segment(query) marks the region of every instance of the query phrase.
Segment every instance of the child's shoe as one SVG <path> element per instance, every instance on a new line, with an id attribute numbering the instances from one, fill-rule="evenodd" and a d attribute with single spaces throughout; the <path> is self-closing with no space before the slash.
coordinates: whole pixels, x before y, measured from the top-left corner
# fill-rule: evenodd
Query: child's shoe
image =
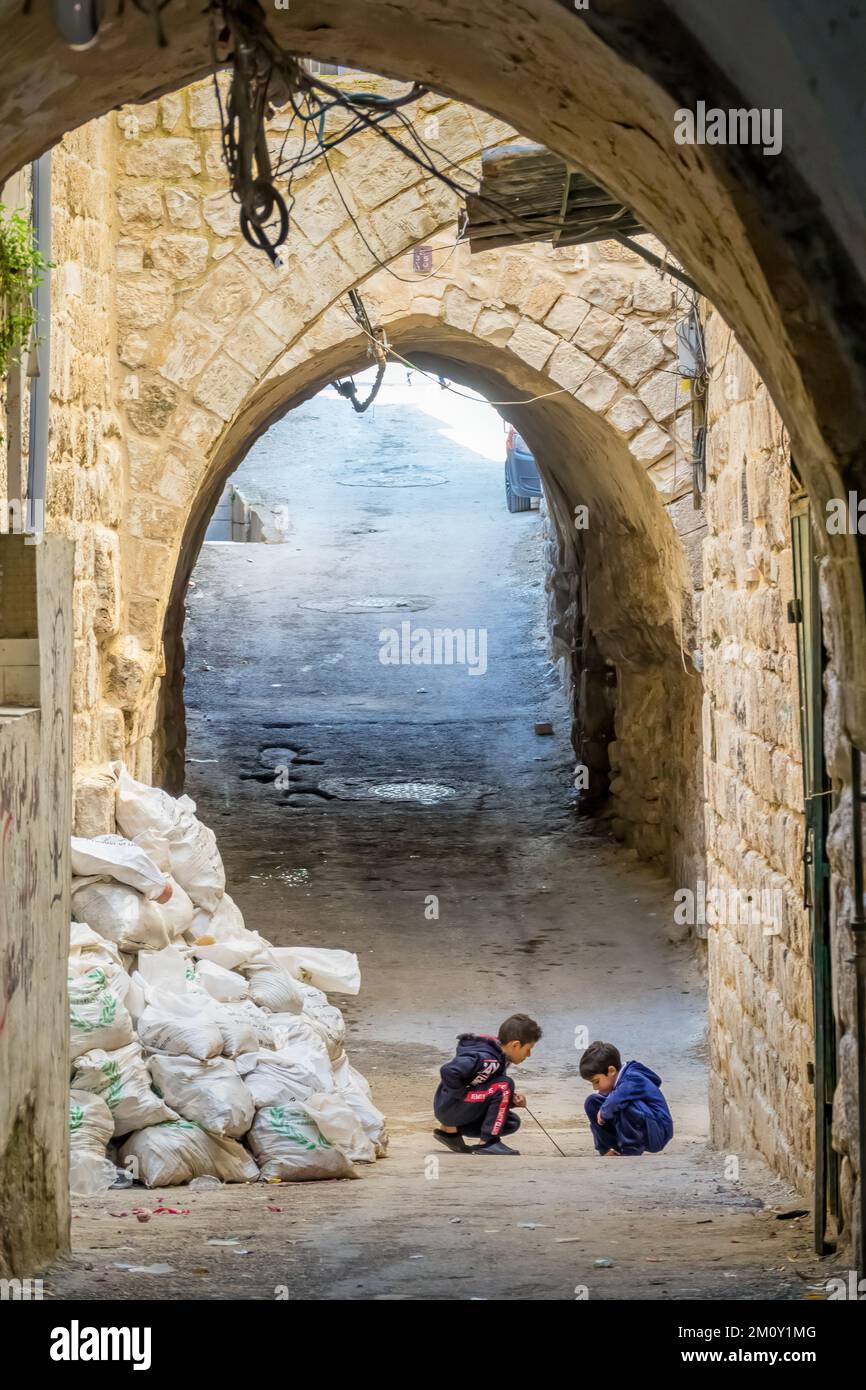
<path id="1" fill-rule="evenodd" d="M 465 1153 L 470 1152 L 470 1148 L 466 1144 L 462 1135 L 458 1133 L 453 1133 L 438 1129 L 434 1129 L 432 1133 L 434 1138 L 443 1145 L 450 1151 L 456 1153 Z"/>

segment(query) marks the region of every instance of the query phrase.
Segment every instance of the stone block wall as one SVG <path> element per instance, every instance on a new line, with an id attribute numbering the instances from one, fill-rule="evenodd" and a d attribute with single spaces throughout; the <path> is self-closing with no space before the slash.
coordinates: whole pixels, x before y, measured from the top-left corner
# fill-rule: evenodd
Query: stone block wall
<path id="1" fill-rule="evenodd" d="M 707 493 L 702 632 L 704 785 L 706 802 L 706 889 L 775 894 L 765 901 L 779 907 L 778 927 L 731 920 L 707 927 L 712 1129 L 715 1142 L 734 1151 L 755 1147 L 802 1191 L 807 1189 L 813 1162 L 813 1095 L 808 1069 L 814 1054 L 808 919 L 802 904 L 804 826 L 795 627 L 787 622 L 787 603 L 793 596 L 789 510 L 790 454 L 784 429 L 762 382 L 719 315 L 710 310 L 705 330 L 711 373 L 708 408 Z"/>
<path id="2" fill-rule="evenodd" d="M 113 243 L 116 228 L 111 181 L 114 145 L 114 118 L 106 117 L 67 135 L 52 153 L 52 261 L 51 399 L 46 527 L 75 540 L 75 591 L 73 673 L 73 760 L 77 772 L 80 832 L 101 834 L 112 827 L 107 798 L 93 800 L 88 770 L 123 755 L 125 736 L 124 714 L 112 700 L 109 682 L 112 644 L 120 632 L 123 607 L 121 555 L 127 481 L 120 415 L 117 409 L 117 377 L 114 347 L 114 306 Z"/>

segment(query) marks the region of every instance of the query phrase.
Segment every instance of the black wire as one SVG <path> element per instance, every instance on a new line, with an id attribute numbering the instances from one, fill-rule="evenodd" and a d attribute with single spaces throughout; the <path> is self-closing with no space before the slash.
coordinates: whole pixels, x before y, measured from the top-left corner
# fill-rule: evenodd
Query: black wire
<path id="1" fill-rule="evenodd" d="M 378 394 L 384 377 L 387 359 L 383 358 L 378 365 L 377 374 L 369 394 L 363 402 L 358 400 L 357 391 L 353 377 L 346 381 L 337 381 L 333 384 L 338 393 L 343 397 L 350 400 L 356 413 L 364 413 L 373 402 Z"/>
<path id="2" fill-rule="evenodd" d="M 395 279 L 406 284 L 418 284 L 432 277 L 428 275 L 412 278 L 402 276 L 393 270 L 390 265 L 383 260 L 373 248 L 364 235 L 358 222 L 346 200 L 331 166 L 327 153 L 323 147 L 321 154 L 329 173 L 339 198 L 361 241 L 377 265 Z"/>
<path id="3" fill-rule="evenodd" d="M 348 94 L 313 75 L 293 56 L 285 53 L 271 34 L 264 19 L 232 13 L 230 29 L 234 37 L 238 32 L 244 41 L 256 47 L 268 57 L 272 69 L 278 71 L 292 92 L 294 85 L 307 93 L 314 92 L 318 106 L 316 114 L 307 119 L 317 119 L 323 107 L 326 111 L 338 106 L 352 112 L 361 125 L 375 130 L 405 157 L 442 182 L 460 197 L 475 197 L 481 206 L 531 230 L 546 228 L 554 232 L 562 232 L 562 222 L 543 218 L 527 221 L 507 206 L 459 183 L 437 167 L 423 140 L 414 131 L 413 138 L 425 155 L 423 159 L 399 140 L 382 123 L 383 117 L 393 113 L 399 114 L 399 108 L 416 102 L 429 91 L 417 83 L 401 98 L 387 98 L 369 94 Z M 317 95 L 323 91 L 331 100 L 327 105 Z M 365 106 L 379 112 L 378 118 L 368 115 Z M 220 6 L 224 20 L 228 25 L 229 17 L 224 6 Z"/>
<path id="4" fill-rule="evenodd" d="M 364 126 L 379 130 L 383 137 L 402 154 L 462 197 L 474 197 L 483 207 L 506 216 L 513 222 L 522 223 L 532 229 L 547 227 L 555 231 L 562 231 L 562 222 L 538 218 L 528 222 L 505 204 L 480 194 L 477 189 L 467 188 L 439 169 L 433 162 L 432 154 L 416 131 L 414 138 L 426 155 L 426 159 L 419 158 L 417 154 L 401 142 L 383 125 L 374 121 L 360 110 L 357 114 Z M 305 72 L 303 76 L 315 86 L 317 82 Z M 339 89 L 331 88 L 325 84 L 325 91 L 337 93 Z M 346 96 L 345 103 L 352 110 L 350 99 Z"/>
<path id="5" fill-rule="evenodd" d="M 443 167 L 436 165 L 433 152 L 399 108 L 415 103 L 429 91 L 417 83 L 400 98 L 387 98 L 372 94 L 350 94 L 330 85 L 312 74 L 293 56 L 283 52 L 263 22 L 243 28 L 247 42 L 257 45 L 269 58 L 272 71 L 276 69 L 288 85 L 293 110 L 305 126 L 322 120 L 329 111 L 338 108 L 351 114 L 352 119 L 346 129 L 328 141 L 323 140 L 320 128 L 316 133 L 318 149 L 328 164 L 326 151 L 336 147 L 364 128 L 372 129 L 407 159 L 464 199 L 471 197 L 483 208 L 515 227 L 536 233 L 543 229 L 559 235 L 563 229 L 562 221 L 541 217 L 529 219 L 496 198 L 481 194 L 480 185 L 470 189 L 447 173 L 446 168 L 464 168 L 456 161 L 450 161 Z M 404 130 L 408 130 L 421 155 L 404 143 L 384 125 L 385 117 L 395 114 Z M 360 231 L 357 221 L 346 203 L 329 163 L 329 172 L 342 202 L 362 241 L 377 263 L 387 269 Z M 292 161 L 286 176 L 291 180 L 296 170 L 312 162 L 318 155 L 306 156 L 306 140 L 299 157 Z M 295 87 L 303 91 L 308 108 L 306 115 L 299 110 L 295 97 Z M 418 283 L 405 279 L 391 271 L 392 276 L 406 283 Z M 324 92 L 331 100 L 324 102 L 319 92 Z M 365 107 L 378 114 L 372 116 Z"/>

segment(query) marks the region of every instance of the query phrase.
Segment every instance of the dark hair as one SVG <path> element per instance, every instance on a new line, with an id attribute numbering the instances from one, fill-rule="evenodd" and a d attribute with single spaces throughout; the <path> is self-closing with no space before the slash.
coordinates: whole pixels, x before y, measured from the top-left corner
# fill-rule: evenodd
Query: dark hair
<path id="1" fill-rule="evenodd" d="M 599 1041 L 591 1042 L 580 1058 L 579 1065 L 580 1076 L 588 1080 L 597 1075 L 605 1075 L 612 1065 L 617 1071 L 621 1070 L 622 1062 L 620 1053 L 614 1045 Z"/>
<path id="2" fill-rule="evenodd" d="M 542 1027 L 526 1014 L 519 1013 L 509 1016 L 500 1026 L 498 1032 L 498 1040 L 503 1044 L 516 1041 L 522 1044 L 535 1043 L 542 1037 Z"/>

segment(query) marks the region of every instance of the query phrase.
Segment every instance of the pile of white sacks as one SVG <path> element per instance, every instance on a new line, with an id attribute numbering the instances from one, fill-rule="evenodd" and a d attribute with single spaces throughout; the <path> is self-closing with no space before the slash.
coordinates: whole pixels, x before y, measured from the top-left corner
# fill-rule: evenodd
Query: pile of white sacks
<path id="1" fill-rule="evenodd" d="M 355 1178 L 354 1164 L 383 1157 L 387 1143 L 384 1115 L 372 1104 L 368 1083 L 350 1064 L 344 1048 L 345 1022 L 324 991 L 356 994 L 361 986 L 357 958 L 348 951 L 298 947 L 276 948 L 245 927 L 241 913 L 225 890 L 225 876 L 214 834 L 196 818 L 194 802 L 139 783 L 115 765 L 117 835 L 72 840 L 72 922 L 69 957 L 71 1189 L 77 1193 L 96 1193 L 130 1177 L 150 1187 L 177 1185 L 204 1178 L 228 1182 Z"/>

